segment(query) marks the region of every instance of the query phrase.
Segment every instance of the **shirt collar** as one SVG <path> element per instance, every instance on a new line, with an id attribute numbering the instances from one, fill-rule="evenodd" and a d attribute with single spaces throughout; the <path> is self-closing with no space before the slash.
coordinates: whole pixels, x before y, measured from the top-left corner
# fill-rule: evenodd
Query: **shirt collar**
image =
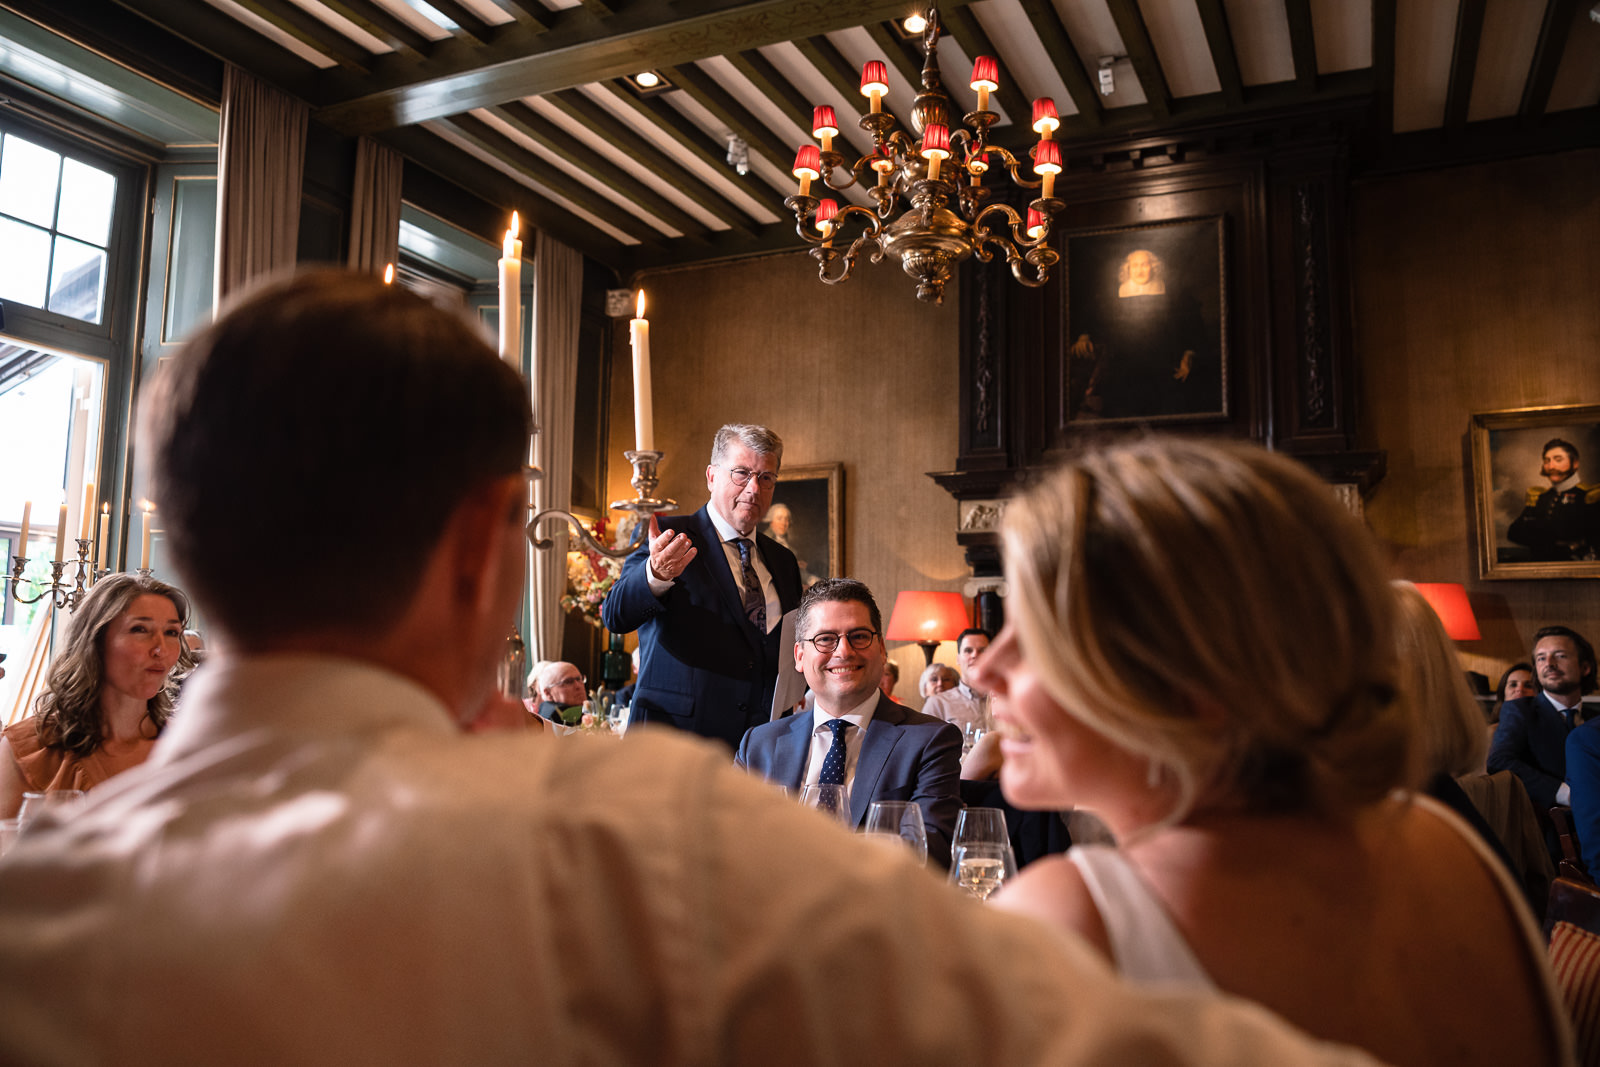
<path id="1" fill-rule="evenodd" d="M 740 539 L 746 536 L 738 531 L 717 512 L 714 506 L 708 505 L 706 509 L 708 516 L 717 532 L 720 540 L 724 543 Z M 753 532 L 749 537 L 752 542 L 756 540 Z"/>
<path id="2" fill-rule="evenodd" d="M 864 730 L 870 722 L 880 693 L 875 690 L 866 700 L 837 717 L 852 723 L 859 729 Z M 824 726 L 834 718 L 818 706 L 813 713 L 814 717 L 812 730 L 813 734 L 824 728 Z"/>
<path id="3" fill-rule="evenodd" d="M 1560 482 L 1556 483 L 1551 487 L 1554 491 L 1559 493 L 1574 487 L 1577 483 L 1577 471 L 1573 471 L 1564 479 Z"/>
<path id="4" fill-rule="evenodd" d="M 1581 693 L 1579 694 L 1577 702 L 1570 706 L 1563 705 L 1555 699 L 1553 695 L 1546 690 L 1541 689 L 1539 695 L 1543 697 L 1558 711 L 1564 714 L 1569 711 L 1574 711 L 1581 707 L 1582 699 Z"/>

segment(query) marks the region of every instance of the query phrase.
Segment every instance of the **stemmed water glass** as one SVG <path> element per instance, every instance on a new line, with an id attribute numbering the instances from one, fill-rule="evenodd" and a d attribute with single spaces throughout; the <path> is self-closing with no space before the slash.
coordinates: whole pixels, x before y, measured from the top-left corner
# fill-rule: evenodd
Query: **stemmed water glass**
<path id="1" fill-rule="evenodd" d="M 799 800 L 804 806 L 818 809 L 848 827 L 851 823 L 848 787 L 844 785 L 814 783 L 803 786 Z"/>
<path id="2" fill-rule="evenodd" d="M 55 790 L 47 792 L 24 792 L 21 806 L 18 811 L 17 818 L 20 830 L 25 830 L 38 818 L 47 812 L 61 812 L 71 808 L 87 796 L 84 790 Z"/>
<path id="3" fill-rule="evenodd" d="M 1000 809 L 975 807 L 963 810 L 958 817 L 952 848 L 950 881 L 981 900 L 985 900 L 1006 881 L 1016 875 L 1017 867 L 1003 813 Z"/>
<path id="4" fill-rule="evenodd" d="M 928 850 L 925 825 L 920 806 L 914 802 L 900 801 L 872 801 L 867 811 L 863 833 L 873 840 L 887 841 L 898 847 L 902 845 L 909 850 L 918 864 L 925 864 Z"/>

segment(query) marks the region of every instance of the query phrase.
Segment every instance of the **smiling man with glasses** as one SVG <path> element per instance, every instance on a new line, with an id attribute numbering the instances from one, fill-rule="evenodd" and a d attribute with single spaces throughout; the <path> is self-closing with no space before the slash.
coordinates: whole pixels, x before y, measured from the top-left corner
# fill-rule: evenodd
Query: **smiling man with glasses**
<path id="1" fill-rule="evenodd" d="M 898 704 L 883 695 L 878 687 L 888 658 L 881 636 L 881 614 L 868 588 L 857 580 L 825 578 L 806 591 L 800 607 L 793 655 L 816 698 L 816 709 L 760 726 L 746 734 L 735 763 L 790 789 L 831 781 L 848 786 L 850 826 L 862 827 L 870 802 L 877 800 L 915 801 L 922 809 L 930 858 L 948 868 L 951 838 L 960 807 L 959 790 L 961 735 L 956 727 Z"/>
<path id="2" fill-rule="evenodd" d="M 614 633 L 639 632 L 640 668 L 633 699 L 634 715 L 723 741 L 735 749 L 748 728 L 767 721 L 782 655 L 779 640 L 781 617 L 800 603 L 801 579 L 794 553 L 757 529 L 772 502 L 782 456 L 782 440 L 770 430 L 758 425 L 729 424 L 717 431 L 706 473 L 710 502 L 692 515 L 651 521 L 648 542 L 630 555 L 602 608 L 602 622 Z"/>

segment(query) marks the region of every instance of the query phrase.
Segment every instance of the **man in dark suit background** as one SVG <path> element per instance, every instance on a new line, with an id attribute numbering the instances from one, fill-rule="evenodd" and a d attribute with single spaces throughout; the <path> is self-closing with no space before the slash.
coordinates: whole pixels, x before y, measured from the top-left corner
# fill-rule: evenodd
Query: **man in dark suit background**
<path id="1" fill-rule="evenodd" d="M 745 736 L 735 763 L 790 789 L 819 782 L 829 761 L 840 765 L 849 793 L 851 826 L 861 827 L 871 800 L 914 800 L 922 810 L 930 858 L 948 868 L 955 821 L 961 807 L 959 796 L 961 734 L 955 726 L 898 705 L 878 689 L 887 658 L 879 609 L 864 583 L 842 579 L 824 579 L 807 590 L 801 604 L 793 656 L 816 698 L 814 713 L 803 713 L 756 727 Z"/>
<path id="2" fill-rule="evenodd" d="M 788 549 L 755 530 L 770 506 L 782 457 L 782 439 L 759 425 L 728 424 L 717 431 L 706 475 L 711 500 L 692 516 L 651 521 L 649 540 L 626 559 L 621 574 L 602 607 L 602 621 L 614 634 L 639 630 L 640 668 L 633 699 L 633 722 L 645 718 L 719 740 L 736 749 L 747 728 L 767 721 L 782 655 L 778 637 L 782 616 L 800 603 L 801 584 L 797 560 Z"/>
<path id="3" fill-rule="evenodd" d="M 1523 781 L 1536 809 L 1542 813 L 1552 806 L 1569 804 L 1569 790 L 1566 782 L 1565 749 L 1567 736 L 1576 725 L 1583 695 L 1596 687 L 1595 656 L 1591 645 L 1580 634 L 1564 626 L 1546 626 L 1535 633 L 1532 659 L 1542 692 L 1504 704 L 1488 756 L 1487 768 L 1490 773 L 1510 769 Z"/>

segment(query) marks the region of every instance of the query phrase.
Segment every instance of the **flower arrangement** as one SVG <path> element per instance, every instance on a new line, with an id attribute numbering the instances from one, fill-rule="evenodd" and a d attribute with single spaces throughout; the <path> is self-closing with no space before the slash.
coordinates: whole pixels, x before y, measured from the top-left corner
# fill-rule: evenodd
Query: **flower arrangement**
<path id="1" fill-rule="evenodd" d="M 567 592 L 561 599 L 562 608 L 578 611 L 589 624 L 597 628 L 603 627 L 600 615 L 601 607 L 607 593 L 620 575 L 621 562 L 583 546 L 567 551 Z M 605 544 L 608 519 L 602 516 L 594 521 L 590 529 L 598 542 Z"/>

